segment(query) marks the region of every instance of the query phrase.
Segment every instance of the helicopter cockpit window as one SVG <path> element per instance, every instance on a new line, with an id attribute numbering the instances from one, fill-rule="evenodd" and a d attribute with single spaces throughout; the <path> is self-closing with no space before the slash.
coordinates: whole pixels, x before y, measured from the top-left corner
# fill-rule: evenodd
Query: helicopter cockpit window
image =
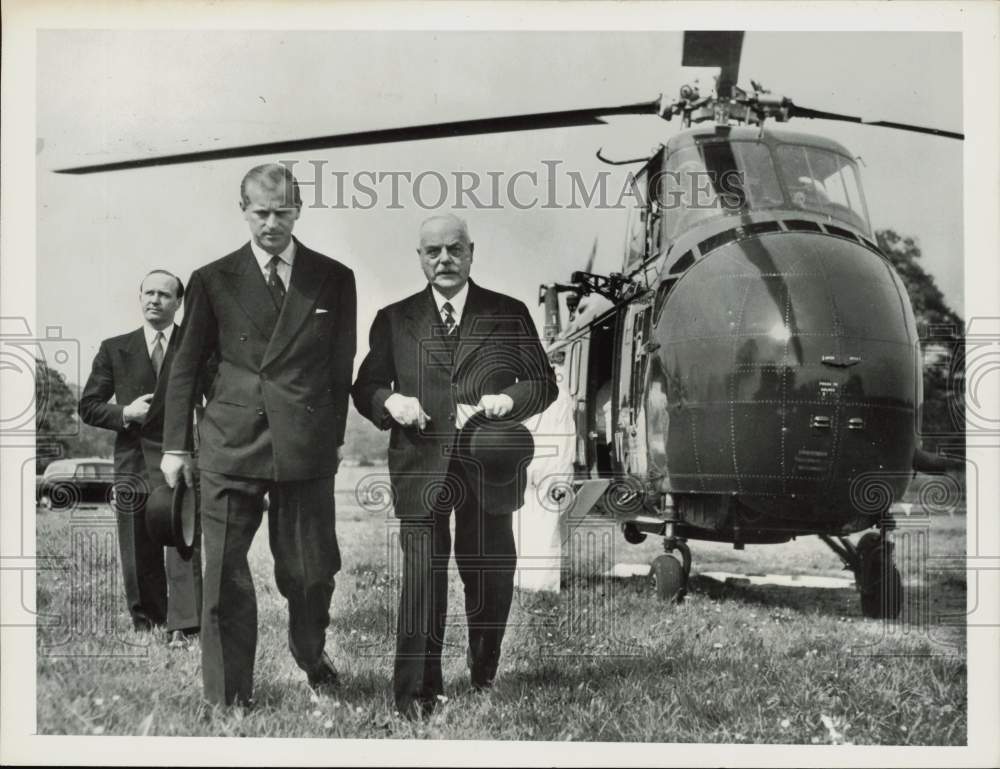
<path id="1" fill-rule="evenodd" d="M 760 209 L 783 205 L 784 198 L 768 148 L 760 143 L 746 141 L 713 141 L 678 150 L 670 155 L 660 179 L 658 198 L 663 207 L 665 234 L 672 241 L 684 231 L 701 222 L 720 215 L 740 213 L 748 209 Z"/>
<path id="2" fill-rule="evenodd" d="M 791 204 L 795 207 L 823 214 L 850 224 L 865 232 L 869 231 L 866 209 L 854 164 L 848 159 L 838 154 L 817 148 L 794 145 L 785 145 L 778 148 L 778 161 Z"/>

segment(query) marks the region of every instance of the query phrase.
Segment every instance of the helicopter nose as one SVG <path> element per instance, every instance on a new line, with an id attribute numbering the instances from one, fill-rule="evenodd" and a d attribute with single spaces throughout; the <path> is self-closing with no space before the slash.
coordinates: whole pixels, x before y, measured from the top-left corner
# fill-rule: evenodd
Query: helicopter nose
<path id="1" fill-rule="evenodd" d="M 900 281 L 880 256 L 860 245 L 825 236 L 786 233 L 778 237 L 751 239 L 726 245 L 705 256 L 684 275 L 668 298 L 659 323 L 669 335 L 662 343 L 678 352 L 693 353 L 700 350 L 712 359 L 724 360 L 736 368 L 771 366 L 793 370 L 846 366 L 860 344 L 870 351 L 869 363 L 877 357 L 896 357 L 899 348 L 908 349 L 916 340 L 915 325 Z M 745 398 L 755 394 L 755 385 L 740 382 L 734 395 Z M 713 395 L 722 395 L 721 382 L 698 379 L 698 386 L 710 388 Z M 889 382 L 885 396 L 895 393 L 904 382 Z"/>
<path id="2" fill-rule="evenodd" d="M 681 277 L 665 299 L 652 335 L 660 345 L 650 370 L 651 390 L 666 392 L 666 417 L 648 429 L 660 433 L 663 456 L 657 458 L 673 479 L 692 485 L 692 490 L 757 495 L 813 494 L 835 479 L 867 469 L 909 469 L 913 451 L 915 406 L 919 391 L 916 327 L 902 284 L 883 258 L 863 245 L 832 236 L 788 232 L 726 244 L 702 257 Z"/>

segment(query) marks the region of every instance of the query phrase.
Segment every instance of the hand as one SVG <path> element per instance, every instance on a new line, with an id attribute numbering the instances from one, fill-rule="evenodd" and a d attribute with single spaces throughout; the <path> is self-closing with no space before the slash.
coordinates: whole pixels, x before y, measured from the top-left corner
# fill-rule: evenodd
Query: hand
<path id="1" fill-rule="evenodd" d="M 336 456 L 335 471 L 338 469 L 342 461 L 344 454 L 343 446 L 338 446 L 336 452 Z"/>
<path id="2" fill-rule="evenodd" d="M 193 488 L 193 462 L 190 453 L 184 452 L 178 452 L 176 453 L 164 453 L 161 462 L 160 468 L 164 475 L 168 486 L 174 488 L 182 472 L 186 484 L 188 488 Z"/>
<path id="3" fill-rule="evenodd" d="M 512 399 L 507 394 L 501 394 L 497 395 L 484 395 L 480 400 L 478 406 L 489 418 L 501 418 L 509 414 L 512 410 L 514 405 Z"/>
<path id="4" fill-rule="evenodd" d="M 461 430 L 469 419 L 477 413 L 483 410 L 481 405 L 473 405 L 462 403 L 458 403 L 456 407 L 456 414 L 455 429 Z"/>
<path id="5" fill-rule="evenodd" d="M 153 393 L 148 393 L 140 396 L 123 408 L 123 419 L 126 423 L 130 422 L 143 423 L 148 412 L 150 402 L 153 397 Z"/>
<path id="6" fill-rule="evenodd" d="M 423 409 L 417 398 L 395 393 L 385 400 L 385 408 L 396 422 L 404 427 L 417 426 L 423 430 L 431 418 Z"/>

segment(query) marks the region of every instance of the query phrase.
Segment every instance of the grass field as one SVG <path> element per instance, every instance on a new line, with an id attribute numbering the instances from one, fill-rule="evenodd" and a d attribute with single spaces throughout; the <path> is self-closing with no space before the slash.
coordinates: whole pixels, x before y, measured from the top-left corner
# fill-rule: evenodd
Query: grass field
<path id="1" fill-rule="evenodd" d="M 602 575 L 614 563 L 647 563 L 661 550 L 657 540 L 630 547 L 613 528 L 597 522 L 580 530 L 567 583 L 559 596 L 516 592 L 497 688 L 483 695 L 471 691 L 465 666 L 465 626 L 457 572 L 452 575 L 445 666 L 446 699 L 428 722 L 413 725 L 393 713 L 389 690 L 397 593 L 392 519 L 363 509 L 352 491 L 358 478 L 379 469 L 347 468 L 339 475 L 338 528 L 344 567 L 337 580 L 327 647 L 342 674 L 340 695 L 315 698 L 286 648 L 286 607 L 274 585 L 264 525 L 251 551 L 259 605 L 259 637 L 254 710 L 211 709 L 202 704 L 199 651 L 169 649 L 162 638 L 133 633 L 125 610 L 110 514 L 104 509 L 38 513 L 38 554 L 64 566 L 39 573 L 37 729 L 40 734 L 173 735 L 769 743 L 803 744 L 960 745 L 966 742 L 965 574 L 933 569 L 934 557 L 965 554 L 965 515 L 924 517 L 917 506 L 895 535 L 911 557 L 900 565 L 909 593 L 902 623 L 864 620 L 855 590 L 720 584 L 697 574 L 713 571 L 847 576 L 834 555 L 813 536 L 785 545 L 734 550 L 729 546 L 692 542 L 695 575 L 688 598 L 679 607 L 660 604 L 642 578 L 614 579 Z"/>

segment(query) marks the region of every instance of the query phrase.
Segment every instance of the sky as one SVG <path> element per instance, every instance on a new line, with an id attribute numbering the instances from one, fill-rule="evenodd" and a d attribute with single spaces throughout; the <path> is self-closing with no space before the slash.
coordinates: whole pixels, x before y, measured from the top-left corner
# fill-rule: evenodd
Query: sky
<path id="1" fill-rule="evenodd" d="M 680 129 L 678 123 L 645 116 L 610 118 L 607 125 L 320 151 L 79 176 L 52 174 L 52 169 L 95 162 L 365 129 L 647 101 L 697 78 L 706 87 L 715 71 L 680 68 L 680 32 L 292 32 L 71 30 L 39 32 L 37 78 L 37 315 L 40 326 L 57 326 L 80 343 L 80 359 L 61 368 L 72 381 L 84 380 L 101 339 L 139 327 L 138 282 L 148 269 L 166 267 L 186 279 L 195 268 L 235 250 L 249 238 L 238 207 L 238 183 L 249 166 L 271 160 L 296 161 L 299 181 L 321 180 L 322 192 L 305 185 L 306 206 L 294 232 L 305 244 L 347 264 L 355 272 L 359 294 L 359 363 L 367 348 L 367 331 L 377 309 L 425 285 L 415 251 L 419 223 L 438 197 L 440 173 L 454 202 L 456 172 L 500 179 L 500 201 L 493 201 L 485 180 L 477 197 L 499 208 L 464 210 L 476 247 L 472 276 L 481 284 L 525 300 L 541 327 L 538 287 L 582 268 L 596 239 L 598 252 L 594 272 L 620 269 L 626 222 L 622 210 L 511 205 L 508 183 L 519 203 L 547 202 L 549 178 L 555 179 L 557 204 L 569 202 L 571 171 L 590 184 L 604 172 L 611 202 L 616 201 L 628 168 L 604 165 L 594 157 L 599 147 L 610 158 L 639 158 Z M 806 107 L 962 131 L 962 48 L 958 33 L 750 33 L 745 39 L 740 81 L 754 80 Z M 798 120 L 788 127 L 834 138 L 859 157 L 872 225 L 915 237 L 924 253 L 923 263 L 956 311 L 963 313 L 962 143 L 947 139 L 826 121 Z M 388 179 L 372 185 L 370 173 L 425 174 L 418 189 L 402 181 L 394 201 Z M 348 204 L 357 178 L 378 192 L 377 204 L 366 208 Z"/>

